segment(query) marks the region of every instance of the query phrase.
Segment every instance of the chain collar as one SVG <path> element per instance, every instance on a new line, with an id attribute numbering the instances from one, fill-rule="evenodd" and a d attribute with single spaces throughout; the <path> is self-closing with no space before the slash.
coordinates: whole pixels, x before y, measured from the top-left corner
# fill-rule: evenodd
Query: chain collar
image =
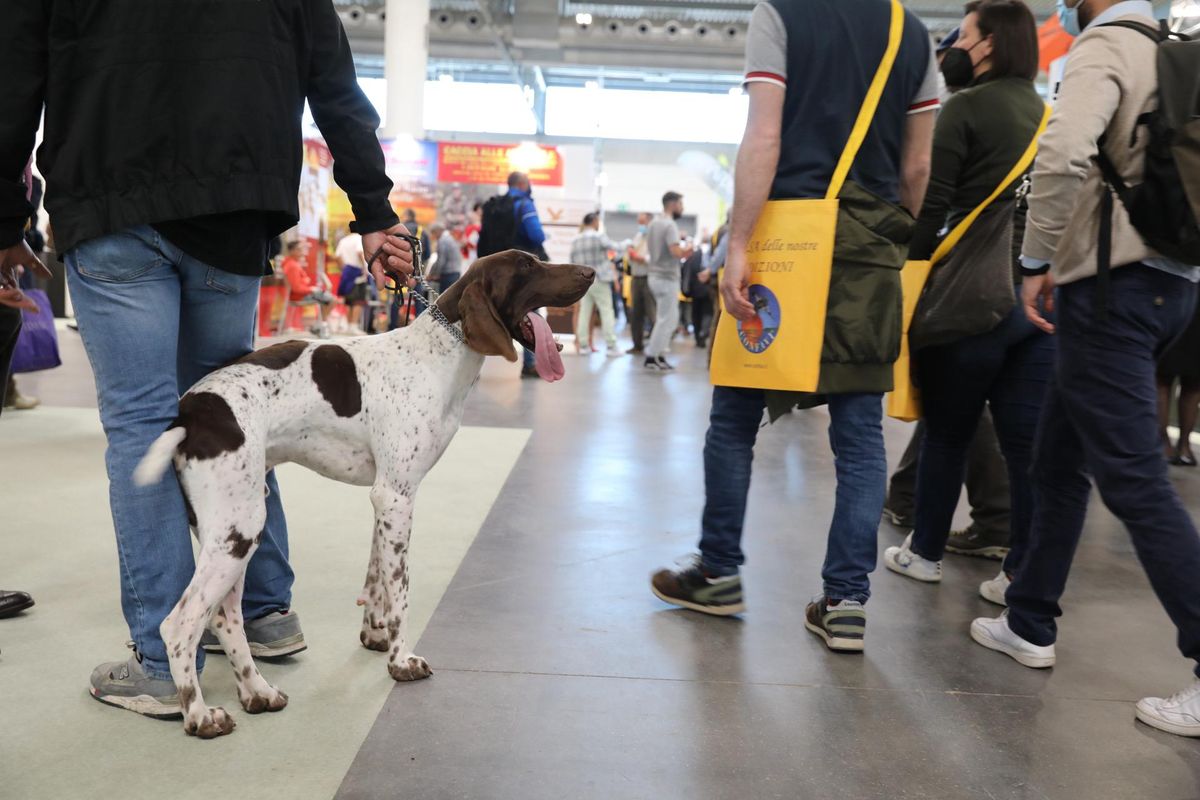
<path id="1" fill-rule="evenodd" d="M 467 344 L 464 333 L 449 320 L 442 311 L 435 303 L 431 303 L 428 307 L 427 313 L 439 324 L 450 332 L 455 339 L 463 345 Z"/>

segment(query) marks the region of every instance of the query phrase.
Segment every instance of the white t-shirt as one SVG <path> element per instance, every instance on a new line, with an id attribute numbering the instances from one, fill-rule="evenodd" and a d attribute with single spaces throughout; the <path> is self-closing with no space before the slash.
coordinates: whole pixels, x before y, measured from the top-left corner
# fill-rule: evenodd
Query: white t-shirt
<path id="1" fill-rule="evenodd" d="M 335 251 L 336 256 L 343 265 L 355 266 L 363 269 L 365 260 L 361 234 L 351 233 L 341 239 L 338 244 Z"/>

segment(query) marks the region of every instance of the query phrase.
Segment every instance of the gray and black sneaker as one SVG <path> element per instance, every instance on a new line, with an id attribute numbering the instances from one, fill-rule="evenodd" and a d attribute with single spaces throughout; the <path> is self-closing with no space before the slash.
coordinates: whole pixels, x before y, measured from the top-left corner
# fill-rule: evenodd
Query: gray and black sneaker
<path id="1" fill-rule="evenodd" d="M 130 641 L 129 645 L 135 652 L 128 660 L 102 664 L 93 671 L 90 680 L 90 694 L 100 702 L 157 719 L 174 719 L 183 716 L 176 687 L 173 681 L 152 678 L 146 675 L 141 665 L 142 658 Z"/>
<path id="2" fill-rule="evenodd" d="M 740 576 L 736 574 L 731 576 L 710 576 L 703 569 L 698 555 L 692 555 L 680 561 L 677 568 L 660 570 L 652 575 L 651 584 L 652 592 L 665 603 L 716 616 L 728 616 L 742 613 L 745 609 Z"/>
<path id="3" fill-rule="evenodd" d="M 974 524 L 965 530 L 952 532 L 947 542 L 945 549 L 949 552 L 962 555 L 985 558 L 995 560 L 1004 560 L 1009 552 L 1009 534 L 1005 532 L 989 531 L 982 530 Z"/>
<path id="4" fill-rule="evenodd" d="M 251 654 L 255 658 L 281 658 L 297 654 L 307 649 L 298 616 L 295 612 L 288 610 L 271 613 L 258 619 L 246 622 L 245 628 Z M 201 645 L 206 652 L 217 653 L 224 652 L 217 636 L 210 630 L 206 630 L 201 640 Z"/>
<path id="5" fill-rule="evenodd" d="M 865 607 L 861 603 L 847 600 L 837 601 L 829 601 L 825 596 L 820 596 L 806 606 L 805 625 L 806 629 L 823 638 L 828 648 L 834 652 L 859 653 L 864 652 L 866 617 Z"/>

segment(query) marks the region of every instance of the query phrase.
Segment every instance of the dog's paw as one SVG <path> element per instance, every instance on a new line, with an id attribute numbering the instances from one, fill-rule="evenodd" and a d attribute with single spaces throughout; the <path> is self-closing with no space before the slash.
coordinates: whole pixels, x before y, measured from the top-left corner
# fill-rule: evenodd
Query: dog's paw
<path id="1" fill-rule="evenodd" d="M 288 705 L 288 696 L 281 691 L 272 687 L 269 692 L 251 695 L 241 698 L 241 703 L 245 711 L 251 714 L 257 714 L 265 712 L 278 712 Z"/>
<path id="2" fill-rule="evenodd" d="M 389 647 L 389 638 L 386 630 L 364 630 L 360 632 L 360 641 L 365 648 L 374 651 L 386 652 Z"/>
<path id="3" fill-rule="evenodd" d="M 203 714 L 189 715 L 185 717 L 184 723 L 185 733 L 204 739 L 209 739 L 228 734 L 232 732 L 236 726 L 234 720 L 223 708 L 215 707 L 208 707 Z"/>
<path id="4" fill-rule="evenodd" d="M 389 661 L 388 666 L 389 673 L 394 680 L 402 682 L 415 681 L 430 677 L 433 673 L 425 659 L 414 655 L 410 655 L 398 662 Z"/>

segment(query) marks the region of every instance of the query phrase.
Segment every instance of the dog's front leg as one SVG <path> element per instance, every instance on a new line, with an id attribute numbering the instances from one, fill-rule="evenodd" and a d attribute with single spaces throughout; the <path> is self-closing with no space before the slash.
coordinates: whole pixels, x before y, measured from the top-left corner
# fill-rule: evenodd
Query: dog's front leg
<path id="1" fill-rule="evenodd" d="M 407 634 L 407 620 L 409 587 L 408 560 L 413 510 L 412 487 L 405 485 L 400 490 L 390 485 L 376 484 L 371 493 L 376 517 L 374 536 L 379 543 L 381 584 L 383 589 L 389 647 L 388 671 L 396 681 L 412 681 L 428 677 L 433 673 L 426 661 L 410 652 Z"/>
<path id="2" fill-rule="evenodd" d="M 234 669 L 238 695 L 242 706 L 248 713 L 255 714 L 282 710 L 288 703 L 288 696 L 273 686 L 262 676 L 252 658 L 244 627 L 241 608 L 245 577 L 244 573 L 218 608 L 211 626 L 217 636 Z"/>

